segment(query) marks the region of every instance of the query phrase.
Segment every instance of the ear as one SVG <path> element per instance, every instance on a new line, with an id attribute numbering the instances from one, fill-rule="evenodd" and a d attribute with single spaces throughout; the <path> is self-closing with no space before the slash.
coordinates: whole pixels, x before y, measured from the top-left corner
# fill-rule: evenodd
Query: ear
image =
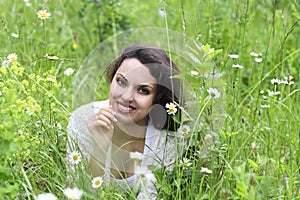
<path id="1" fill-rule="evenodd" d="M 149 118 L 150 117 L 153 123 L 154 127 L 160 130 L 163 129 L 167 120 L 167 113 L 165 109 L 162 105 L 158 104 L 154 104 L 151 109 L 151 110 L 149 114 Z"/>

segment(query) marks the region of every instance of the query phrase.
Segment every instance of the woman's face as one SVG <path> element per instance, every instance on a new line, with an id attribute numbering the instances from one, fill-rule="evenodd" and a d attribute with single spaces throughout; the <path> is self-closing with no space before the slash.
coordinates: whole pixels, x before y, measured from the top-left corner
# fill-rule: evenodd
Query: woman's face
<path id="1" fill-rule="evenodd" d="M 156 87 L 156 80 L 151 74 L 148 68 L 141 63 L 138 59 L 132 58 L 126 58 L 122 63 L 118 69 L 112 80 L 110 88 L 110 103 L 113 109 L 116 113 L 116 117 L 120 123 L 134 123 L 141 126 L 146 126 L 148 119 L 148 115 L 152 106 L 155 95 Z"/>

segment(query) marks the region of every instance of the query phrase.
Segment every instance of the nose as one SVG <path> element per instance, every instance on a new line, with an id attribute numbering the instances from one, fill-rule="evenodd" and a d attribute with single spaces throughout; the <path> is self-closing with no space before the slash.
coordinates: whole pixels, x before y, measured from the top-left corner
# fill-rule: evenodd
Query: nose
<path id="1" fill-rule="evenodd" d="M 128 88 L 125 90 L 124 90 L 121 97 L 124 102 L 132 102 L 133 101 L 134 91 L 132 89 Z"/>

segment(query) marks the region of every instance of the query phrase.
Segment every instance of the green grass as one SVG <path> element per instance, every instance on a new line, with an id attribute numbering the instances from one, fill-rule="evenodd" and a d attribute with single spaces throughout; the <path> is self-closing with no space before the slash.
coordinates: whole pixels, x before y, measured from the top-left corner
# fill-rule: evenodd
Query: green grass
<path id="1" fill-rule="evenodd" d="M 216 55 L 211 54 L 215 66 L 222 77 L 213 81 L 206 80 L 203 88 L 203 77 L 190 75 L 191 68 L 203 74 L 205 63 L 180 66 L 184 71 L 184 77 L 190 83 L 189 93 L 194 94 L 200 111 L 196 115 L 196 125 L 193 129 L 191 146 L 184 156 L 190 159 L 192 165 L 184 170 L 178 160 L 172 173 L 159 168 L 153 171 L 157 178 L 158 199 L 300 199 L 300 110 L 299 106 L 300 54 L 300 9 L 298 0 L 289 1 L 229 0 L 230 1 L 215 0 L 175 1 L 101 0 L 99 4 L 86 0 L 64 0 L 46 1 L 30 0 L 31 6 L 27 7 L 24 1 L 0 1 L 1 8 L 0 45 L 1 43 L 0 60 L 5 60 L 8 55 L 13 52 L 18 55 L 18 60 L 7 68 L 0 68 L 0 194 L 0 199 L 34 199 L 40 193 L 52 193 L 61 199 L 65 198 L 62 191 L 74 183 L 68 181 L 66 173 L 66 128 L 70 114 L 73 110 L 72 104 L 73 84 L 76 74 L 87 55 L 99 44 L 114 34 L 133 28 L 154 27 L 166 27 L 181 32 L 199 44 L 206 44 L 215 49 Z M 134 199 L 134 194 L 114 188 L 104 187 L 98 190 L 90 190 L 89 186 L 91 178 L 82 168 L 72 175 L 74 181 L 84 192 L 83 199 Z M 221 90 L 221 100 L 216 101 L 216 105 L 207 99 L 206 89 L 213 84 Z M 207 156 L 203 157 L 204 138 L 212 130 L 218 133 L 218 137 L 210 147 Z M 282 79 L 290 74 L 293 78 L 294 84 L 289 85 L 283 84 L 275 85 L 270 82 L 274 78 Z M 46 9 L 51 13 L 51 17 L 43 21 L 37 18 L 37 12 L 42 9 Z M 209 112 L 211 108 L 213 114 L 222 114 L 223 123 L 218 128 Z M 262 62 L 258 63 L 250 56 L 251 52 L 261 53 Z M 67 77 L 63 72 L 68 68 L 73 68 L 75 73 Z M 201 172 L 202 166 L 212 170 L 211 175 Z M 46 54 L 58 56 L 58 61 L 45 58 Z M 166 17 L 161 17 L 158 13 L 160 8 L 166 11 Z M 268 91 L 280 91 L 279 95 L 269 96 Z M 244 69 L 232 68 L 233 63 L 242 65 Z M 238 54 L 239 58 L 231 59 L 228 54 Z M 105 94 L 99 93 L 96 98 L 105 98 Z M 11 33 L 18 33 L 18 38 L 11 37 Z M 107 85 L 102 86 L 102 90 L 107 91 Z M 270 105 L 265 109 L 260 105 Z"/>

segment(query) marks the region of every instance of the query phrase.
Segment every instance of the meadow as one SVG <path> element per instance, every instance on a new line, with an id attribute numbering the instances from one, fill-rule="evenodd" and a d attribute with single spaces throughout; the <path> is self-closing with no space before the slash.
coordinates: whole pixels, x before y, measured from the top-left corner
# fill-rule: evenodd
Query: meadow
<path id="1" fill-rule="evenodd" d="M 59 199 L 67 199 L 66 189 L 72 189 L 76 185 L 82 193 L 81 199 L 135 199 L 135 193 L 104 185 L 96 188 L 91 187 L 92 177 L 85 171 L 86 163 L 80 162 L 75 174 L 68 174 L 68 165 L 66 161 L 67 126 L 70 115 L 75 108 L 74 95 L 77 86 L 75 81 L 81 66 L 92 50 L 112 36 L 132 29 L 154 27 L 173 30 L 189 39 L 196 47 L 190 50 L 188 66 L 182 66 L 183 77 L 189 84 L 188 91 L 199 109 L 185 137 L 190 138 L 189 146 L 182 157 L 177 160 L 172 171 L 161 169 L 152 169 L 157 181 L 158 199 L 300 199 L 300 95 L 300 2 L 296 0 L 287 1 L 267 0 L 142 0 L 0 0 L 0 42 L 1 46 L 0 55 L 0 199 L 42 199 L 41 194 L 53 194 Z M 99 80 L 101 92 L 96 94 L 97 99 L 105 99 L 109 87 L 104 80 Z M 213 70 L 211 74 L 204 74 L 212 71 L 205 71 L 208 65 Z M 82 96 L 75 96 L 75 100 L 85 98 Z M 211 90 L 214 86 L 219 90 Z"/>

